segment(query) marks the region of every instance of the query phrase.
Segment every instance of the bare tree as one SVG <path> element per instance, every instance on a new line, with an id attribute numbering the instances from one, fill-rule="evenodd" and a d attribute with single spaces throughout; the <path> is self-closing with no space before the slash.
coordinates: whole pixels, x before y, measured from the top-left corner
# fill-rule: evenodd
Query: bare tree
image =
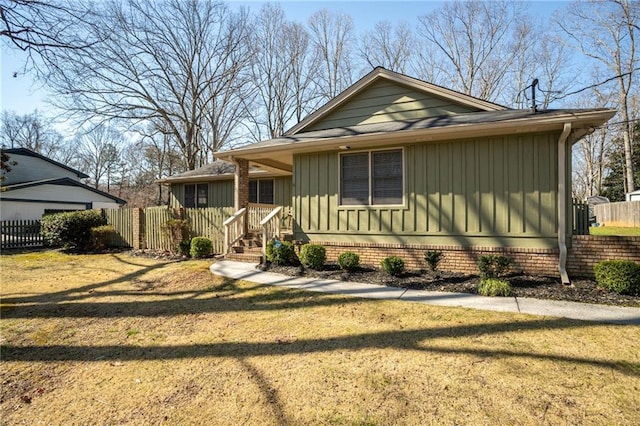
<path id="1" fill-rule="evenodd" d="M 73 150 L 68 141 L 57 131 L 53 127 L 52 121 L 48 119 L 36 110 L 29 114 L 20 115 L 15 112 L 6 110 L 2 112 L 0 131 L 0 143 L 3 147 L 10 148 L 26 148 L 43 155 L 66 164 L 72 160 L 73 154 Z"/>
<path id="2" fill-rule="evenodd" d="M 354 29 L 351 16 L 344 14 L 323 9 L 310 16 L 308 24 L 312 42 L 318 58 L 318 65 L 320 72 L 318 78 L 318 83 L 321 87 L 321 96 L 326 100 L 332 99 L 349 86 L 353 81 L 353 74 L 354 68 L 350 54 L 354 49 Z"/>
<path id="3" fill-rule="evenodd" d="M 255 50 L 251 68 L 252 80 L 255 85 L 256 95 L 256 105 L 252 119 L 257 129 L 256 140 L 262 139 L 262 129 L 266 129 L 267 137 L 273 138 L 283 134 L 286 128 L 294 121 L 298 122 L 314 102 L 315 92 L 312 77 L 315 69 L 308 34 L 302 26 L 286 20 L 283 10 L 278 6 L 271 4 L 265 4 L 256 17 L 252 37 L 252 45 Z"/>
<path id="4" fill-rule="evenodd" d="M 242 100 L 248 79 L 246 67 L 250 57 L 247 51 L 249 34 L 246 14 L 242 12 L 235 13 L 222 3 L 188 0 L 169 0 L 157 3 L 140 0 L 114 0 L 94 5 L 100 17 L 89 23 L 80 22 L 78 32 L 95 31 L 101 41 L 84 49 L 55 51 L 58 67 L 47 76 L 47 83 L 58 96 L 56 104 L 80 118 L 105 121 L 120 120 L 132 126 L 151 120 L 161 120 L 172 141 L 180 150 L 189 169 L 195 168 L 208 158 L 208 153 L 218 150 L 232 139 L 237 123 L 246 118 Z"/>
<path id="5" fill-rule="evenodd" d="M 58 67 L 58 63 L 53 53 L 60 50 L 74 50 L 83 49 L 97 42 L 97 33 L 90 31 L 78 31 L 78 23 L 92 21 L 95 17 L 92 7 L 87 7 L 83 0 L 66 1 L 62 0 L 1 0 L 0 5 L 0 40 L 7 40 L 7 45 L 26 52 L 27 58 L 24 68 L 39 74 L 44 73 L 49 69 Z M 14 77 L 20 71 L 14 70 Z"/>
<path id="6" fill-rule="evenodd" d="M 121 134 L 113 129 L 103 125 L 99 125 L 86 130 L 78 139 L 78 153 L 77 153 L 79 164 L 83 171 L 89 174 L 90 178 L 90 183 L 96 188 L 98 188 L 105 178 L 107 190 L 109 192 L 112 175 L 117 168 L 124 140 Z"/>
<path id="7" fill-rule="evenodd" d="M 520 4 L 501 0 L 499 1 L 482 1 L 464 2 L 456 1 L 448 3 L 426 16 L 421 16 L 418 32 L 427 44 L 430 53 L 420 57 L 429 64 L 422 64 L 420 68 L 434 70 L 429 73 L 438 77 L 443 84 L 467 94 L 487 100 L 495 100 L 499 98 L 506 83 L 508 74 L 513 71 L 514 61 L 530 42 L 530 30 L 527 19 Z"/>
<path id="8" fill-rule="evenodd" d="M 365 33 L 362 38 L 360 51 L 363 58 L 371 68 L 381 66 L 387 69 L 401 73 L 406 73 L 412 53 L 415 49 L 414 42 L 409 25 L 405 22 L 400 22 L 395 28 L 389 21 L 382 21 L 375 24 L 373 29 Z"/>
<path id="9" fill-rule="evenodd" d="M 621 120 L 620 127 L 624 146 L 626 191 L 633 191 L 635 187 L 632 154 L 632 117 L 630 109 L 630 97 L 636 88 L 633 83 L 639 67 L 640 59 L 637 54 L 635 42 L 640 30 L 640 5 L 637 1 L 619 0 L 595 1 L 591 0 L 573 3 L 568 7 L 563 19 L 558 22 L 571 42 L 586 56 L 593 59 L 615 77 L 618 93 L 618 108 Z"/>

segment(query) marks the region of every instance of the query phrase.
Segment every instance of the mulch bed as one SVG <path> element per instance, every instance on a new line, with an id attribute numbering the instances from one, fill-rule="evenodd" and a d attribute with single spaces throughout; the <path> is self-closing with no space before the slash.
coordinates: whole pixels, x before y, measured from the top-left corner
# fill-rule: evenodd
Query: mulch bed
<path id="1" fill-rule="evenodd" d="M 325 265 L 322 271 L 318 271 L 298 266 L 279 266 L 271 264 L 259 265 L 261 269 L 290 276 L 301 276 L 376 284 L 402 288 L 475 294 L 480 279 L 477 275 L 473 275 L 442 271 L 436 275 L 430 271 L 410 271 L 399 277 L 393 277 L 380 270 L 370 267 L 362 267 L 358 271 L 350 273 L 342 271 L 336 264 Z M 513 274 L 505 278 L 511 283 L 515 296 L 540 299 L 572 301 L 578 302 L 611 305 L 640 307 L 640 296 L 621 295 L 598 288 L 594 280 L 586 279 L 578 279 L 572 280 L 570 285 L 563 285 L 559 278 Z"/>

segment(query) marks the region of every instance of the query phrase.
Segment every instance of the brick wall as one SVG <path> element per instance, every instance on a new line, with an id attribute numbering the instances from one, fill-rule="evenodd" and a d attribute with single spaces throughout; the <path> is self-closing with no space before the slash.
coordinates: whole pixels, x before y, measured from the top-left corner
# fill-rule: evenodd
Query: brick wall
<path id="1" fill-rule="evenodd" d="M 339 254 L 345 251 L 352 251 L 358 254 L 362 264 L 379 267 L 381 260 L 389 256 L 398 256 L 404 259 L 407 269 L 424 269 L 428 267 L 424 259 L 424 252 L 436 250 L 444 252 L 439 267 L 444 270 L 466 273 L 478 273 L 477 260 L 480 255 L 495 254 L 500 254 L 513 259 L 513 269 L 529 274 L 558 276 L 558 249 L 550 249 L 507 248 L 485 247 L 468 247 L 429 245 L 411 245 L 389 244 L 318 242 L 317 242 L 313 243 L 322 244 L 326 248 L 328 261 L 336 261 Z"/>
<path id="2" fill-rule="evenodd" d="M 424 259 L 424 252 L 431 250 L 438 250 L 444 253 L 439 267 L 444 270 L 466 273 L 478 273 L 477 260 L 480 255 L 497 254 L 507 256 L 513 260 L 513 269 L 527 274 L 559 277 L 558 265 L 559 249 L 477 247 L 460 247 L 454 246 L 348 243 L 325 242 L 313 241 L 326 247 L 328 261 L 336 261 L 339 254 L 345 251 L 352 251 L 358 254 L 363 264 L 379 267 L 381 260 L 389 256 L 401 256 L 409 269 L 424 269 L 428 267 Z M 640 262 L 640 237 L 608 237 L 588 235 L 584 236 L 573 236 L 572 247 L 568 252 L 567 269 L 570 278 L 587 277 L 593 278 L 593 266 L 603 260 L 622 259 Z"/>
<path id="3" fill-rule="evenodd" d="M 573 236 L 572 247 L 569 251 L 567 261 L 567 270 L 570 277 L 593 277 L 593 268 L 596 263 L 605 260 L 628 260 L 640 262 L 640 237 L 618 236 L 601 236 L 582 235 L 578 236 Z"/>

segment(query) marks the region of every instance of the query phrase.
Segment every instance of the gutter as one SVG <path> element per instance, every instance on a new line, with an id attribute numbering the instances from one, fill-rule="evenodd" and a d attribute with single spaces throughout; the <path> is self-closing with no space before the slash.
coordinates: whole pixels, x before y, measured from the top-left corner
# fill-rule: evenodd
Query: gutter
<path id="1" fill-rule="evenodd" d="M 566 142 L 572 129 L 572 122 L 566 122 L 558 141 L 558 220 L 559 224 L 558 229 L 559 261 L 559 269 L 561 280 L 563 284 L 571 284 L 566 270 L 567 250 L 566 241 L 567 225 L 566 221 L 567 217 L 567 200 L 566 195 L 567 191 L 566 184 L 567 177 L 566 164 Z"/>

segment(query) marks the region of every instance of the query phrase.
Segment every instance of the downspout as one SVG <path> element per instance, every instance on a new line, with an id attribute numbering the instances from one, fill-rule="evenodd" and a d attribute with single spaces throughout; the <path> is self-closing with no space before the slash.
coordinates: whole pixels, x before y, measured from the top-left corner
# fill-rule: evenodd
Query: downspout
<path id="1" fill-rule="evenodd" d="M 558 225 L 559 265 L 560 278 L 563 284 L 569 284 L 570 282 L 566 269 L 567 251 L 566 241 L 567 229 L 567 199 L 566 195 L 567 193 L 566 182 L 567 178 L 566 173 L 566 142 L 572 129 L 571 122 L 566 122 L 558 141 Z"/>

